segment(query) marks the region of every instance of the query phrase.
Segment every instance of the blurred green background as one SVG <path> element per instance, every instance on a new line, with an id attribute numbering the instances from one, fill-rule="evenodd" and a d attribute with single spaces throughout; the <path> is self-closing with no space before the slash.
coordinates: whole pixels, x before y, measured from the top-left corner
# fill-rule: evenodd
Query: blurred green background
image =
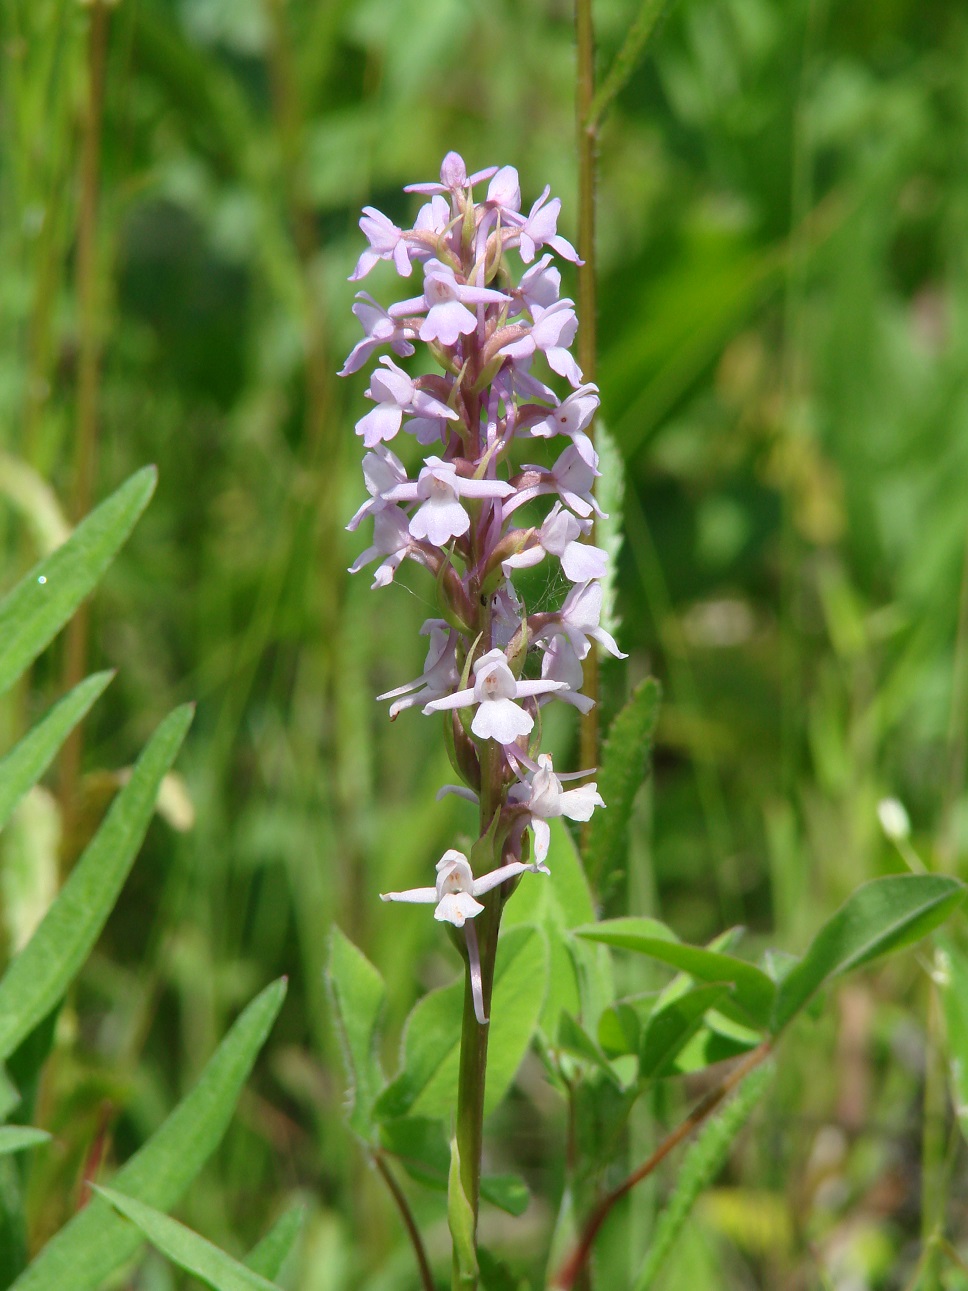
<path id="1" fill-rule="evenodd" d="M 432 590 L 418 569 L 380 593 L 343 573 L 370 536 L 343 532 L 363 493 L 356 436 L 366 376 L 334 377 L 360 330 L 350 311 L 364 202 L 407 224 L 417 208 L 401 186 L 434 177 L 452 147 L 474 167 L 513 163 L 528 204 L 547 182 L 563 200 L 562 232 L 576 234 L 572 6 L 555 0 L 128 0 L 109 7 L 59 0 L 7 0 L 0 8 L 0 582 L 7 588 L 74 517 L 147 460 L 160 468 L 158 494 L 91 609 L 86 662 L 120 672 L 87 726 L 80 776 L 68 767 L 27 801 L 1 843 L 4 955 L 17 945 L 148 732 L 177 700 L 199 702 L 167 824 L 159 821 L 61 1026 L 41 1109 L 59 1144 L 30 1178 L 35 1243 L 76 1205 L 81 1165 L 106 1124 L 114 1158 L 126 1157 L 188 1086 L 240 1005 L 280 972 L 292 980 L 287 1006 L 226 1144 L 179 1214 L 238 1253 L 297 1195 L 309 1209 L 295 1285 L 308 1291 L 416 1286 L 393 1206 L 358 1158 L 341 1122 L 342 1078 L 322 981 L 328 926 L 336 919 L 388 977 L 393 1035 L 419 992 L 454 975 L 457 961 L 431 921 L 380 905 L 377 892 L 425 881 L 429 864 L 474 826 L 464 803 L 433 798 L 449 775 L 436 724 L 409 712 L 391 727 L 373 696 L 420 673 Z M 677 0 L 601 130 L 599 193 L 601 411 L 625 462 L 626 492 L 618 590 L 626 664 L 605 666 L 606 713 L 650 670 L 666 691 L 651 781 L 642 795 L 629 875 L 609 896 L 608 912 L 656 912 L 692 941 L 742 922 L 755 945 L 795 950 L 857 883 L 905 864 L 878 826 L 878 801 L 896 795 L 911 813 L 913 843 L 927 867 L 956 873 L 967 849 L 968 579 L 968 13 L 954 0 L 834 5 L 825 0 Z M 786 1043 L 780 1078 L 716 1191 L 704 1200 L 662 1282 L 666 1287 L 905 1287 L 917 1258 L 926 975 L 913 955 L 845 990 Z M 525 1173 L 540 1200 L 498 1238 L 523 1267 L 543 1239 L 560 1175 L 561 1115 L 534 1064 L 490 1129 L 496 1159 Z M 70 666 L 60 645 L 0 714 L 4 748 L 61 691 Z M 633 1267 L 662 1180 L 606 1238 L 608 1268 Z M 609 67 L 639 6 L 631 0 L 596 2 L 600 70 Z M 955 1237 L 965 1228 L 962 1149 L 951 1148 L 947 1181 Z M 642 1114 L 631 1162 L 684 1095 L 675 1089 Z M 128 1285 L 158 1291 L 183 1285 L 152 1256 Z M 439 1203 L 421 1200 L 432 1250 L 446 1245 Z M 386 303 L 399 287 L 384 265 L 364 284 Z M 574 730 L 555 732 L 567 765 L 576 757 Z"/>

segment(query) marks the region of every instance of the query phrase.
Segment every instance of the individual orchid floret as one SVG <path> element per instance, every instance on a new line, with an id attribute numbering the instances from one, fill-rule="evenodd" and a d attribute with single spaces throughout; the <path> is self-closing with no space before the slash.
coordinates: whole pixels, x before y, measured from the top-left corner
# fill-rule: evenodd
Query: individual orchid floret
<path id="1" fill-rule="evenodd" d="M 512 744 L 518 737 L 526 735 L 533 729 L 535 719 L 515 701 L 526 697 L 544 694 L 564 688 L 563 683 L 542 680 L 520 681 L 512 673 L 503 650 L 496 648 L 479 657 L 474 666 L 475 686 L 432 701 L 423 708 L 424 713 L 457 709 L 477 704 L 477 711 L 471 723 L 471 732 L 480 739 L 493 739 L 503 745 Z"/>
<path id="2" fill-rule="evenodd" d="M 600 624 L 604 592 L 600 582 L 592 581 L 575 586 L 568 595 L 558 613 L 549 616 L 550 624 L 546 630 L 562 634 L 569 640 L 580 658 L 585 658 L 590 648 L 590 640 L 595 640 L 609 653 L 618 659 L 627 657 L 618 647 L 614 639 Z"/>
<path id="3" fill-rule="evenodd" d="M 547 438 L 561 434 L 574 437 L 585 431 L 592 420 L 600 403 L 598 388 L 593 384 L 585 384 L 580 386 L 543 417 L 531 423 L 530 430 L 533 436 Z"/>
<path id="4" fill-rule="evenodd" d="M 377 511 L 374 516 L 374 540 L 372 545 L 363 552 L 349 568 L 348 573 L 355 574 L 380 556 L 385 558 L 377 570 L 371 587 L 374 589 L 388 585 L 393 579 L 397 569 L 412 548 L 412 541 L 406 516 L 399 507 L 391 505 Z"/>
<path id="5" fill-rule="evenodd" d="M 363 215 L 359 221 L 361 229 L 370 243 L 370 248 L 362 253 L 350 281 L 357 281 L 366 276 L 378 261 L 392 259 L 400 276 L 409 277 L 411 272 L 411 262 L 405 233 L 374 207 L 363 207 Z"/>
<path id="6" fill-rule="evenodd" d="M 537 250 L 545 245 L 551 246 L 561 257 L 577 264 L 582 264 L 573 246 L 564 238 L 557 234 L 557 220 L 562 203 L 558 197 L 548 201 L 551 186 L 546 186 L 543 192 L 533 205 L 527 217 L 509 215 L 509 221 L 518 226 L 508 245 L 518 245 L 521 257 L 525 264 L 530 264 L 534 259 Z"/>
<path id="7" fill-rule="evenodd" d="M 483 1026 L 488 1022 L 484 1007 L 479 948 L 472 921 L 485 908 L 476 898 L 526 871 L 535 871 L 535 866 L 515 861 L 502 866 L 475 880 L 467 856 L 455 849 L 448 849 L 437 863 L 437 881 L 435 886 L 381 894 L 381 900 L 421 904 L 436 904 L 434 915 L 436 920 L 449 923 L 465 931 L 475 1012 L 478 1023 Z"/>
<path id="8" fill-rule="evenodd" d="M 360 507 L 345 528 L 349 531 L 354 531 L 365 517 L 394 504 L 385 496 L 399 485 L 407 482 L 407 473 L 402 463 L 391 450 L 382 444 L 377 444 L 372 452 L 367 453 L 364 457 L 362 466 L 365 485 L 371 498 Z"/>
<path id="9" fill-rule="evenodd" d="M 378 405 L 357 422 L 355 429 L 369 449 L 378 443 L 395 437 L 399 431 L 404 414 L 422 418 L 458 420 L 458 413 L 424 390 L 386 355 L 379 359 L 386 371 L 374 371 L 366 395 Z"/>
<path id="10" fill-rule="evenodd" d="M 416 540 L 425 540 L 438 547 L 442 547 L 452 539 L 466 533 L 470 526 L 470 518 L 460 501 L 460 497 L 497 499 L 509 497 L 515 490 L 505 481 L 469 479 L 460 475 L 453 464 L 432 456 L 427 459 L 416 483 L 401 484 L 388 495 L 394 501 L 420 501 L 421 505 L 410 520 L 410 533 Z"/>
<path id="11" fill-rule="evenodd" d="M 494 175 L 488 187 L 486 198 L 486 205 L 496 208 L 505 214 L 520 212 L 521 195 L 518 172 L 514 167 L 509 165 L 500 168 Z"/>
<path id="12" fill-rule="evenodd" d="M 360 291 L 351 310 L 360 321 L 366 334 L 353 348 L 338 375 L 347 376 L 359 370 L 376 350 L 388 344 L 400 357 L 411 356 L 415 351 L 410 339 L 416 334 L 413 328 L 395 319 L 365 292 Z"/>
<path id="13" fill-rule="evenodd" d="M 517 288 L 514 293 L 515 304 L 509 312 L 512 316 L 525 308 L 533 314 L 534 308 L 547 309 L 559 300 L 561 279 L 560 270 L 551 266 L 552 259 L 551 255 L 545 255 L 523 275 Z"/>
<path id="14" fill-rule="evenodd" d="M 423 887 L 397 892 L 381 893 L 381 900 L 420 904 L 436 904 L 434 915 L 436 920 L 462 927 L 466 920 L 476 917 L 484 908 L 477 898 L 509 879 L 526 872 L 530 867 L 520 862 L 512 862 L 475 879 L 466 855 L 455 849 L 448 849 L 437 863 L 437 878 L 435 887 Z"/>
<path id="15" fill-rule="evenodd" d="M 594 781 L 575 789 L 563 790 L 561 779 L 554 773 L 551 755 L 541 754 L 537 758 L 538 770 L 531 774 L 527 783 L 513 786 L 508 794 L 508 801 L 523 804 L 531 814 L 531 825 L 535 839 L 534 858 L 538 869 L 547 872 L 546 861 L 550 843 L 550 828 L 547 822 L 551 819 L 564 816 L 572 820 L 584 822 L 590 819 L 596 807 L 604 807 L 605 803 L 597 791 L 597 785 Z"/>
<path id="16" fill-rule="evenodd" d="M 570 640 L 565 635 L 553 635 L 544 647 L 541 674 L 542 679 L 564 683 L 564 688 L 555 693 L 555 698 L 573 706 L 585 715 L 594 705 L 594 699 L 580 692 L 583 682 L 583 670 L 581 660 Z M 541 699 L 538 703 L 545 703 L 547 699 Z"/>
<path id="17" fill-rule="evenodd" d="M 510 302 L 510 296 L 493 289 L 473 286 L 458 281 L 454 269 L 433 257 L 425 265 L 424 294 L 393 305 L 389 311 L 391 318 L 400 319 L 427 312 L 418 332 L 420 339 L 427 343 L 436 341 L 445 346 L 454 346 L 460 336 L 472 334 L 477 329 L 477 315 L 467 306 L 494 303 Z"/>
<path id="18" fill-rule="evenodd" d="M 580 433 L 559 457 L 550 471 L 538 466 L 528 466 L 519 480 L 514 496 L 504 506 L 505 517 L 535 497 L 545 494 L 557 494 L 565 504 L 583 518 L 590 516 L 593 510 L 602 518 L 602 512 L 592 493 L 595 479 L 601 475 L 597 468 L 598 456 L 587 437 Z"/>
<path id="19" fill-rule="evenodd" d="M 569 381 L 572 386 L 579 387 L 582 380 L 581 370 L 569 351 L 577 330 L 577 317 L 574 310 L 574 302 L 564 297 L 545 308 L 537 304 L 532 306 L 533 325 L 525 335 L 503 347 L 503 353 L 513 359 L 528 360 L 539 352 L 543 353 L 552 370 Z"/>
<path id="20" fill-rule="evenodd" d="M 557 502 L 539 529 L 535 530 L 530 544 L 502 562 L 503 573 L 509 578 L 512 569 L 532 567 L 540 562 L 546 553 L 558 557 L 566 577 L 573 582 L 584 582 L 603 577 L 607 569 L 608 556 L 604 550 L 580 541 L 580 536 L 590 528 L 590 521 L 581 522 Z"/>
<path id="21" fill-rule="evenodd" d="M 389 715 L 391 721 L 406 709 L 450 693 L 459 682 L 460 676 L 456 661 L 456 634 L 443 619 L 427 619 L 420 630 L 422 635 L 430 635 L 430 643 L 422 675 L 416 680 L 377 696 L 378 701 L 393 699 L 397 701 L 390 706 Z"/>
<path id="22" fill-rule="evenodd" d="M 498 167 L 489 167 L 468 176 L 463 158 L 457 152 L 451 151 L 444 158 L 440 173 L 440 182 L 423 182 L 405 186 L 404 191 L 426 194 L 450 194 L 459 195 L 471 188 L 477 183 L 489 179 L 496 174 Z"/>

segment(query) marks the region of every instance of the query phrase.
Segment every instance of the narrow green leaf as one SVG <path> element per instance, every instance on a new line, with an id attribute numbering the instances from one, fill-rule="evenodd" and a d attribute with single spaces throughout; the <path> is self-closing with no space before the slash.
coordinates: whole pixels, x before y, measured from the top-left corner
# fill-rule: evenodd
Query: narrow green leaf
<path id="1" fill-rule="evenodd" d="M 372 1132 L 372 1110 L 374 1101 L 385 1082 L 378 1055 L 380 1022 L 386 998 L 384 983 L 378 971 L 355 945 L 347 939 L 337 926 L 331 930 L 327 980 L 347 1072 L 348 1090 L 348 1124 L 361 1139 L 370 1139 Z"/>
<path id="2" fill-rule="evenodd" d="M 639 1058 L 639 1075 L 644 1080 L 669 1075 L 672 1071 L 676 1057 L 700 1027 L 706 1013 L 721 1002 L 730 990 L 728 984 L 712 984 L 690 989 L 653 1013 L 640 1039 Z"/>
<path id="3" fill-rule="evenodd" d="M 456 1101 L 464 983 L 459 981 L 426 995 L 412 1010 L 404 1031 L 401 1070 L 377 1101 L 374 1111 L 379 1120 L 411 1115 L 450 1118 Z M 500 937 L 491 1010 L 485 1114 L 490 1113 L 505 1094 L 530 1043 L 541 1009 L 547 981 L 547 953 L 543 935 L 535 927 L 513 927 Z"/>
<path id="4" fill-rule="evenodd" d="M 21 798 L 37 782 L 47 769 L 69 733 L 85 715 L 112 679 L 114 671 L 105 671 L 88 677 L 61 699 L 0 761 L 0 830 L 4 827 Z"/>
<path id="5" fill-rule="evenodd" d="M 43 1143 L 49 1141 L 51 1136 L 46 1132 L 37 1128 L 21 1126 L 0 1127 L 0 1155 L 21 1151 Z"/>
<path id="6" fill-rule="evenodd" d="M 49 643 L 99 581 L 146 506 L 155 487 L 157 473 L 154 467 L 147 467 L 137 472 L 77 526 L 70 538 L 50 556 L 40 561 L 0 603 L 0 694 L 6 691 Z"/>
<path id="7" fill-rule="evenodd" d="M 452 1238 L 456 1269 L 455 1286 L 466 1285 L 470 1287 L 476 1287 L 478 1269 L 476 1253 L 475 1231 L 476 1227 L 473 1207 L 463 1188 L 460 1172 L 460 1158 L 457 1139 L 451 1139 L 451 1158 L 448 1185 L 448 1222 Z"/>
<path id="8" fill-rule="evenodd" d="M 172 765 L 192 719 L 193 707 L 187 704 L 173 711 L 159 726 L 136 763 L 130 779 L 115 799 L 107 816 L 29 942 L 12 961 L 0 983 L 0 1061 L 5 1060 L 58 1002 L 89 954 L 117 898 L 147 830 L 162 778 Z"/>
<path id="9" fill-rule="evenodd" d="M 246 1257 L 244 1263 L 249 1269 L 271 1280 L 277 1278 L 299 1237 L 305 1220 L 305 1207 L 294 1206 L 280 1216 L 265 1235 Z"/>
<path id="10" fill-rule="evenodd" d="M 771 1028 L 775 1036 L 828 980 L 916 942 L 944 922 L 963 900 L 966 887 L 956 879 L 935 875 L 906 874 L 873 880 L 857 889 L 817 934 L 803 958 L 788 973 L 778 986 Z"/>
<path id="11" fill-rule="evenodd" d="M 236 1101 L 283 1002 L 287 985 L 283 979 L 268 986 L 241 1014 L 205 1068 L 195 1088 L 182 1101 L 148 1141 L 113 1178 L 113 1185 L 127 1196 L 164 1210 L 174 1205 L 219 1143 L 233 1114 Z M 106 1279 L 136 1252 L 140 1238 L 101 1198 L 94 1198 L 52 1238 L 13 1285 L 12 1291 L 96 1291 Z"/>
<path id="12" fill-rule="evenodd" d="M 646 776 L 652 741 L 659 710 L 660 688 L 656 679 L 646 678 L 636 687 L 627 703 L 611 723 L 603 752 L 598 787 L 607 809 L 596 811 L 591 820 L 588 853 L 588 871 L 593 883 L 599 888 L 605 876 L 625 864 L 628 829 L 636 793 Z"/>
<path id="13" fill-rule="evenodd" d="M 620 1083 L 611 1065 L 597 1043 L 581 1025 L 578 1021 L 564 1012 L 559 1020 L 558 1047 L 564 1050 L 597 1068 L 613 1083 Z"/>
<path id="14" fill-rule="evenodd" d="M 216 1291 L 278 1291 L 276 1285 L 237 1261 L 213 1244 L 182 1224 L 154 1208 L 112 1189 L 95 1185 L 94 1190 L 135 1226 L 159 1251 L 179 1267 L 203 1281 Z"/>
<path id="15" fill-rule="evenodd" d="M 764 1027 L 768 1024 L 775 993 L 774 983 L 762 970 L 747 962 L 721 952 L 693 946 L 680 942 L 667 926 L 653 919 L 629 917 L 613 919 L 576 928 L 575 935 L 614 947 L 634 951 L 666 963 L 696 979 L 709 982 L 731 982 L 734 986 L 732 1000 L 753 1024 Z"/>
<path id="16" fill-rule="evenodd" d="M 675 1189 L 667 1205 L 660 1215 L 653 1231 L 645 1261 L 635 1281 L 633 1291 L 649 1291 L 668 1254 L 679 1237 L 698 1196 L 712 1183 L 725 1164 L 732 1144 L 758 1103 L 774 1073 L 773 1066 L 768 1064 L 751 1073 L 725 1108 L 704 1126 L 697 1140 L 689 1149 L 678 1172 Z"/>

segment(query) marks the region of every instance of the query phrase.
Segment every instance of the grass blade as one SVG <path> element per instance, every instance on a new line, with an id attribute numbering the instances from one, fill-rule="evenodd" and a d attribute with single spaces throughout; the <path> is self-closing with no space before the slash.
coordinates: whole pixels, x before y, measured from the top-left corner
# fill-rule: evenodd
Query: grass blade
<path id="1" fill-rule="evenodd" d="M 176 709 L 162 722 L 140 756 L 129 781 L 116 798 L 106 818 L 27 945 L 14 958 L 0 982 L 0 1062 L 5 1061 L 35 1026 L 51 1011 L 85 961 L 113 907 L 146 832 L 162 778 L 172 765 L 192 718 L 193 708 L 188 705 Z"/>
<path id="2" fill-rule="evenodd" d="M 114 671 L 104 671 L 88 677 L 61 699 L 0 761 L 0 830 L 4 827 L 21 798 L 44 774 L 69 733 L 86 714 L 112 679 Z"/>
<path id="3" fill-rule="evenodd" d="M 155 467 L 146 467 L 135 474 L 79 524 L 69 539 L 49 557 L 36 564 L 0 603 L 0 694 L 5 692 L 56 635 L 84 599 L 92 591 L 130 533 L 154 491 L 157 475 Z"/>
<path id="4" fill-rule="evenodd" d="M 112 1189 L 96 1186 L 95 1191 L 138 1228 L 143 1235 L 167 1258 L 184 1270 L 205 1282 L 216 1291 L 278 1291 L 276 1285 L 238 1262 L 222 1250 L 187 1227 L 156 1209 Z"/>
<path id="5" fill-rule="evenodd" d="M 207 1065 L 195 1087 L 111 1182 L 128 1197 L 163 1210 L 172 1207 L 201 1169 L 224 1134 L 239 1095 L 282 1004 L 287 986 L 283 979 L 267 987 L 242 1013 Z M 10 1291 L 94 1291 L 136 1252 L 142 1237 L 103 1200 L 96 1197 L 54 1236 L 15 1282 Z"/>
<path id="6" fill-rule="evenodd" d="M 6 1126 L 0 1128 L 0 1156 L 24 1150 L 49 1141 L 51 1136 L 46 1132 L 36 1128 L 25 1126 Z"/>
<path id="7" fill-rule="evenodd" d="M 270 1279 L 275 1279 L 280 1273 L 301 1232 L 305 1219 L 305 1209 L 301 1206 L 294 1206 L 280 1216 L 270 1229 L 245 1258 L 244 1263 L 250 1270 Z"/>

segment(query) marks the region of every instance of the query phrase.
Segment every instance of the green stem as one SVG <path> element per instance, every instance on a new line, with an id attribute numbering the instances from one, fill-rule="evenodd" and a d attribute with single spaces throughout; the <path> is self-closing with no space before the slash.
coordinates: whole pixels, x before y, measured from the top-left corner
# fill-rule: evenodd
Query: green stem
<path id="1" fill-rule="evenodd" d="M 576 106 L 579 205 L 578 252 L 583 263 L 578 267 L 578 313 L 581 323 L 578 334 L 578 360 L 585 382 L 595 382 L 597 346 L 596 312 L 597 306 L 597 290 L 595 261 L 597 122 L 590 117 L 595 86 L 592 0 L 576 0 L 575 21 L 577 55 Z M 584 665 L 583 692 L 595 702 L 581 722 L 581 766 L 590 767 L 598 765 L 599 733 L 598 702 L 599 690 L 599 671 L 597 650 L 594 646 L 589 652 Z M 594 443 L 594 421 L 586 430 Z M 588 540 L 595 542 L 594 524 Z M 582 832 L 586 840 L 589 828 L 586 824 Z"/>
<path id="2" fill-rule="evenodd" d="M 97 454 L 100 374 L 102 347 L 101 317 L 98 287 L 98 205 L 101 171 L 101 148 L 108 33 L 108 10 L 103 0 L 95 0 L 91 7 L 88 43 L 88 93 L 80 165 L 76 283 L 79 319 L 78 387 L 77 391 L 75 452 L 71 519 L 77 523 L 91 509 Z M 89 629 L 88 605 L 82 604 L 66 628 L 62 686 L 67 692 L 85 676 Z M 60 798 L 65 817 L 70 822 L 80 770 L 82 747 L 81 725 L 66 740 L 61 753 Z"/>
<path id="3" fill-rule="evenodd" d="M 376 1150 L 371 1156 L 376 1168 L 386 1184 L 400 1213 L 409 1238 L 413 1247 L 424 1291 L 435 1291 L 435 1283 L 426 1250 L 417 1224 L 406 1197 L 388 1165 L 382 1152 Z"/>

